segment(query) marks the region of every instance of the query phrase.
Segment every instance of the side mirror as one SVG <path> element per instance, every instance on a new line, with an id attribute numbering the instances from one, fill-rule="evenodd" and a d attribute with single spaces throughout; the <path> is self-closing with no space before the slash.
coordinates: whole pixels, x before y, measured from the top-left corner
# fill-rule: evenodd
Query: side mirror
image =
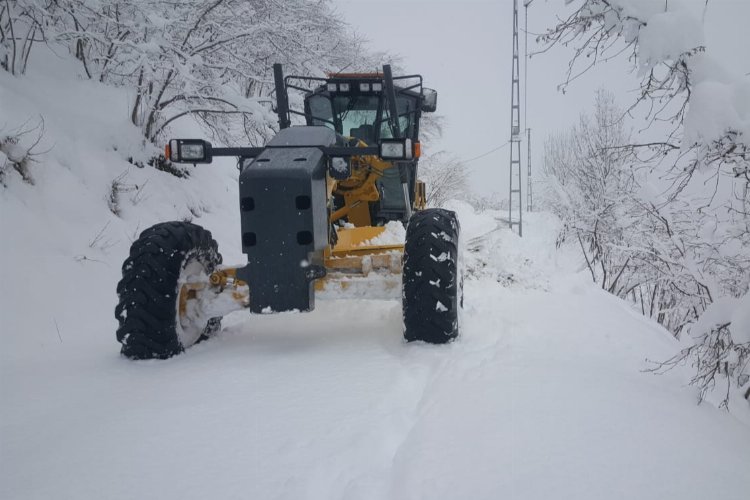
<path id="1" fill-rule="evenodd" d="M 421 110 L 424 112 L 435 112 L 437 105 L 437 91 L 433 89 L 423 88 L 422 93 L 422 101 Z"/>
<path id="2" fill-rule="evenodd" d="M 165 157 L 175 163 L 190 163 L 194 164 L 201 163 L 212 163 L 212 147 L 210 142 L 198 139 L 171 139 L 165 147 Z"/>

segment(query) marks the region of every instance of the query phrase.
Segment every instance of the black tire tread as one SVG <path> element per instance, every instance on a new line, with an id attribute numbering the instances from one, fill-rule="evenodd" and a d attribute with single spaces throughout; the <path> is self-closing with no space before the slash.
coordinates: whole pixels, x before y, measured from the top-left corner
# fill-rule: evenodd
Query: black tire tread
<path id="1" fill-rule="evenodd" d="M 425 209 L 412 215 L 407 228 L 404 256 L 403 275 L 403 306 L 404 338 L 408 341 L 422 341 L 434 344 L 441 344 L 449 342 L 458 336 L 458 309 L 460 305 L 460 279 L 458 267 L 458 241 L 460 229 L 455 212 L 443 209 Z M 440 262 L 434 258 L 445 253 L 451 257 Z M 437 310 L 436 305 L 438 301 L 446 307 L 446 311 Z"/>
<path id="2" fill-rule="evenodd" d="M 122 344 L 121 353 L 130 359 L 165 359 L 182 352 L 185 348 L 180 344 L 176 331 L 176 306 L 178 281 L 181 269 L 188 255 L 195 255 L 210 272 L 223 261 L 210 232 L 197 225 L 185 222 L 165 222 L 153 226 L 143 231 L 131 246 L 129 255 L 122 265 L 122 278 L 116 287 L 119 301 L 115 309 L 115 316 L 119 324 L 116 335 L 118 341 Z M 217 317 L 208 322 L 204 336 L 221 327 Z"/>

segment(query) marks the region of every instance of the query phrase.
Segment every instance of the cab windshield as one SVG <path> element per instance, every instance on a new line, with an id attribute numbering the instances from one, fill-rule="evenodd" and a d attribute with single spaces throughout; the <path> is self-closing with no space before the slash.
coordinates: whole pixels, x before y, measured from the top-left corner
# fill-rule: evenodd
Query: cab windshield
<path id="1" fill-rule="evenodd" d="M 333 98 L 333 107 L 336 120 L 339 124 L 338 130 L 342 135 L 356 137 L 365 140 L 365 142 L 373 142 L 377 139 L 374 133 L 380 105 L 380 96 L 337 96 Z"/>
<path id="2" fill-rule="evenodd" d="M 336 95 L 332 97 L 321 94 L 308 97 L 308 123 L 315 125 L 322 125 L 333 129 L 342 136 L 356 137 L 363 140 L 369 144 L 374 144 L 381 138 L 392 138 L 393 136 L 388 119 L 389 114 L 382 95 Z M 397 102 L 401 134 L 406 137 L 413 137 L 413 126 L 416 98 L 407 96 L 397 96 Z"/>

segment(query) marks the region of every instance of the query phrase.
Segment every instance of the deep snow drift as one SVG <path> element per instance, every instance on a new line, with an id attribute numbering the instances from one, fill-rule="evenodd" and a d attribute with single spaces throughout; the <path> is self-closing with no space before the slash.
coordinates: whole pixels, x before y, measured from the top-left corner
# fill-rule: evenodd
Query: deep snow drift
<path id="1" fill-rule="evenodd" d="M 32 171 L 35 187 L 13 176 L 0 192 L 0 280 L 2 284 L 0 306 L 0 498 L 100 498 L 457 499 L 535 498 L 746 499 L 750 486 L 750 427 L 731 414 L 708 405 L 696 406 L 696 392 L 685 385 L 688 372 L 680 368 L 659 377 L 643 372 L 647 359 L 662 360 L 672 356 L 679 345 L 664 331 L 590 283 L 573 251 L 555 250 L 556 220 L 543 214 L 528 214 L 523 240 L 503 228 L 493 213 L 477 213 L 456 202 L 466 244 L 465 314 L 460 340 L 447 346 L 406 345 L 402 341 L 398 301 L 321 300 L 315 313 L 251 317 L 240 312 L 227 318 L 222 334 L 164 362 L 132 362 L 119 357 L 113 313 L 119 268 L 136 233 L 159 220 L 189 218 L 213 231 L 227 262 L 240 262 L 235 171 L 231 163 L 195 168 L 187 181 L 148 168 L 140 169 L 125 162 L 127 148 L 137 150 L 137 140 L 120 113 L 100 113 L 100 109 L 118 109 L 127 95 L 70 78 L 61 71 L 53 87 L 44 79 L 11 79 L 0 72 L 0 113 L 13 124 L 43 113 L 50 151 Z M 126 172 L 126 185 L 136 187 L 121 194 L 119 218 L 108 210 L 106 200 L 112 180 Z"/>

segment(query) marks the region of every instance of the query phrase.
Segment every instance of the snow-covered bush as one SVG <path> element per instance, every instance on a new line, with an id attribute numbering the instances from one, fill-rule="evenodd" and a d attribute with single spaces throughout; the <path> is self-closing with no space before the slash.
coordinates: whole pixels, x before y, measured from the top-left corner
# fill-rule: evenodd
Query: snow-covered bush
<path id="1" fill-rule="evenodd" d="M 621 114 L 614 104 L 614 96 L 601 89 L 597 94 L 594 116 L 581 115 L 578 123 L 568 131 L 549 139 L 545 145 L 544 171 L 548 181 L 546 197 L 549 208 L 560 217 L 564 224 L 561 240 L 571 237 L 579 243 L 593 280 L 614 293 L 623 273 L 630 264 L 631 256 L 624 250 L 637 220 L 633 220 L 633 196 L 638 187 L 628 156 L 620 147 L 628 141 L 628 135 L 620 118 Z"/>
<path id="2" fill-rule="evenodd" d="M 594 116 L 581 115 L 578 123 L 568 131 L 551 138 L 546 142 L 544 168 L 545 178 L 543 198 L 547 208 L 559 216 L 563 224 L 558 243 L 568 240 L 580 248 L 592 280 L 607 291 L 637 304 L 643 313 L 676 333 L 695 318 L 693 311 L 696 306 L 702 311 L 706 303 L 701 293 L 703 288 L 681 258 L 679 242 L 675 240 L 670 221 L 664 218 L 658 208 L 641 197 L 642 181 L 646 180 L 626 147 L 631 137 L 622 120 L 622 111 L 615 106 L 613 95 L 601 90 L 597 93 Z M 686 290 L 699 292 L 686 294 Z"/>
<path id="3" fill-rule="evenodd" d="M 6 179 L 12 170 L 17 172 L 25 182 L 33 185 L 34 181 L 30 169 L 30 165 L 38 161 L 38 156 L 45 152 L 39 150 L 39 145 L 44 135 L 44 122 L 41 117 L 36 124 L 32 125 L 30 120 L 18 127 L 7 131 L 0 129 L 0 185 L 6 186 Z"/>
<path id="4" fill-rule="evenodd" d="M 428 205 L 432 207 L 442 207 L 448 200 L 464 198 L 468 190 L 468 172 L 465 165 L 455 156 L 444 151 L 422 157 L 419 171 L 420 179 L 426 183 L 426 196 Z"/>
<path id="5" fill-rule="evenodd" d="M 593 65 L 619 53 L 628 53 L 641 80 L 641 92 L 627 111 L 632 115 L 644 114 L 648 126 L 658 122 L 664 138 L 639 142 L 627 137 L 615 150 L 629 156 L 638 180 L 631 197 L 619 200 L 616 209 L 628 232 L 620 241 L 604 241 L 606 247 L 622 256 L 617 260 L 630 278 L 622 291 L 623 277 L 612 291 L 640 303 L 643 313 L 654 317 L 678 336 L 690 334 L 696 344 L 682 353 L 699 368 L 694 382 L 701 387 L 701 399 L 714 387 L 712 375 L 722 375 L 730 386 L 741 388 L 747 383 L 748 352 L 743 342 L 729 341 L 738 329 L 728 321 L 721 323 L 701 320 L 711 304 L 730 298 L 735 308 L 741 307 L 739 297 L 746 296 L 750 282 L 750 179 L 750 80 L 724 72 L 706 50 L 702 26 L 685 1 L 655 2 L 624 0 L 565 0 L 576 5 L 572 13 L 539 38 L 544 44 L 569 46 L 574 50 L 563 89 Z M 719 367 L 728 357 L 734 360 L 707 378 L 706 367 Z M 592 247 L 596 257 L 604 254 L 601 245 Z M 604 264 L 600 272 L 612 276 Z M 604 216 L 599 224 L 611 227 Z"/>
<path id="6" fill-rule="evenodd" d="M 720 407 L 729 407 L 730 401 L 734 399 L 733 388 L 740 387 L 740 396 L 750 401 L 750 373 L 747 368 L 750 363 L 750 295 L 746 295 L 743 299 L 725 297 L 709 305 L 697 322 L 689 326 L 690 344 L 673 357 L 665 362 L 659 363 L 655 371 L 662 371 L 683 363 L 690 363 L 697 371 L 691 383 L 698 388 L 701 400 L 708 398 Z"/>

